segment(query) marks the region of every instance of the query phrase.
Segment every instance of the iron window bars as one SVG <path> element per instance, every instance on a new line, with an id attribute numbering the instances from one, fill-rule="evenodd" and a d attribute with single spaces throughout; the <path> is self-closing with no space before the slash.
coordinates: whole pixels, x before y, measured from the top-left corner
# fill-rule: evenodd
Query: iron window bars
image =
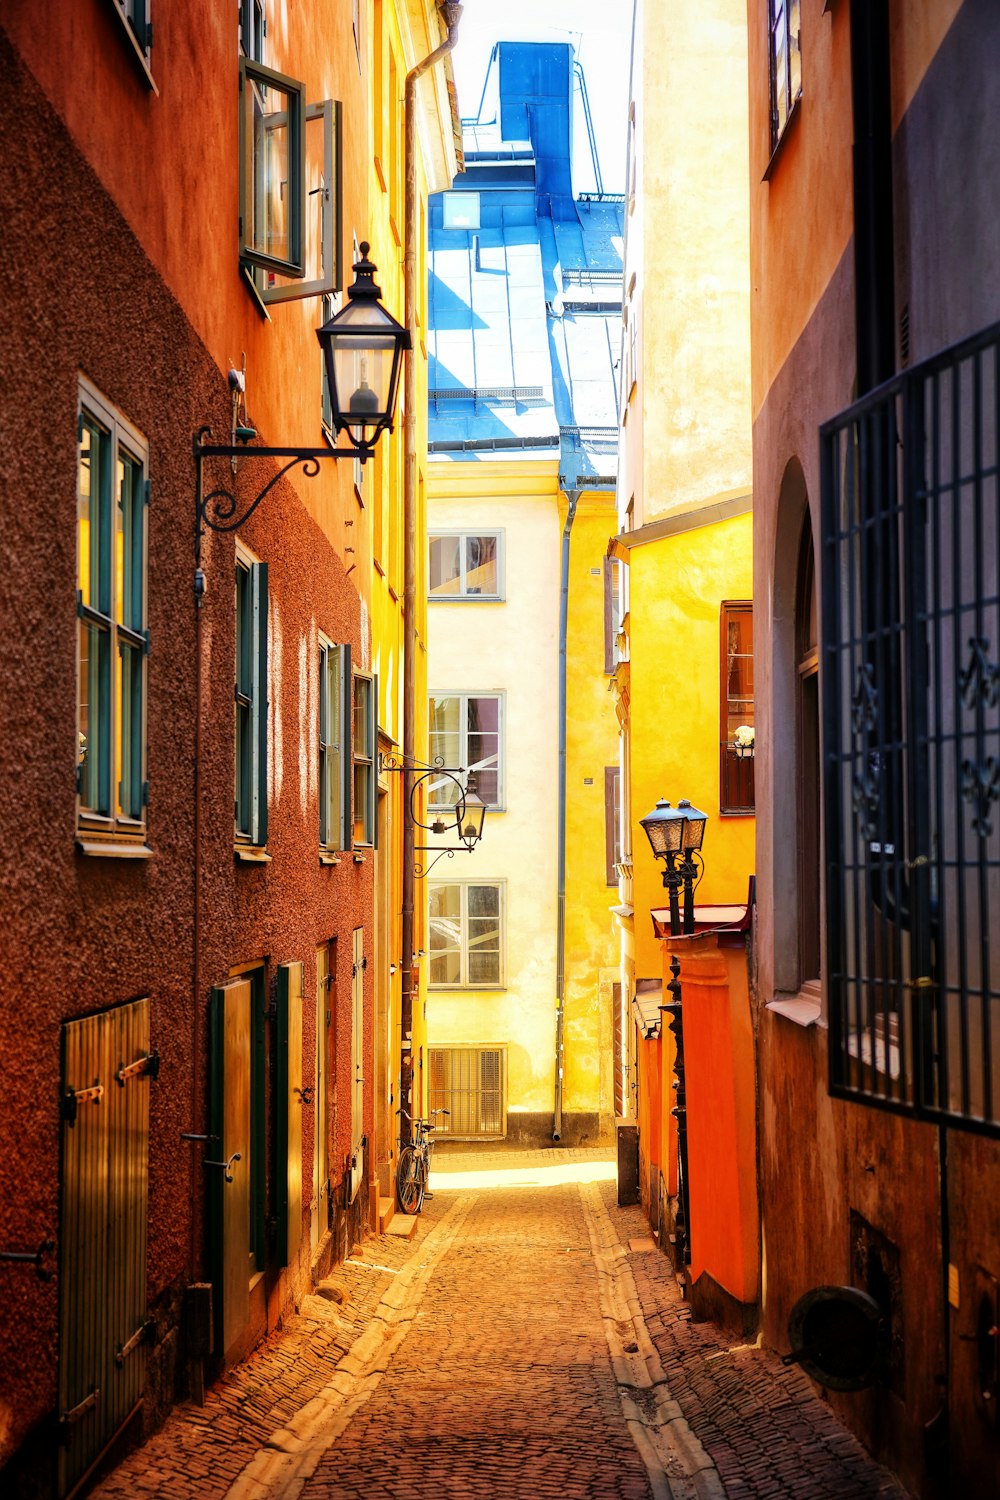
<path id="1" fill-rule="evenodd" d="M 822 684 L 827 895 L 827 967 L 830 1011 L 830 1091 L 834 1095 L 1000 1136 L 1000 729 L 1000 492 L 1000 323 L 893 378 L 822 427 Z"/>

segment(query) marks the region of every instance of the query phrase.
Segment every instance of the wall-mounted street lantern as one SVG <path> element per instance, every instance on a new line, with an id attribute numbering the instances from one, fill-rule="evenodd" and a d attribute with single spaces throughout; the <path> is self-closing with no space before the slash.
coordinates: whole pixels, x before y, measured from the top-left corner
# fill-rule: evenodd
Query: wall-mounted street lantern
<path id="1" fill-rule="evenodd" d="M 486 807 L 477 793 L 475 772 L 445 767 L 438 759 L 431 765 L 408 757 L 382 754 L 379 759 L 379 771 L 408 772 L 414 775 L 409 791 L 409 813 L 413 825 L 439 836 L 455 836 L 459 842 L 452 844 L 414 845 L 415 852 L 431 852 L 436 856 L 425 866 L 417 860 L 414 864 L 414 878 L 424 878 L 441 857 L 453 858 L 457 852 L 472 852 L 482 837 Z M 428 823 L 418 816 L 418 787 L 433 780 L 437 785 L 442 777 L 453 783 L 457 793 L 456 800 L 449 808 L 435 808 Z"/>
<path id="2" fill-rule="evenodd" d="M 668 892 L 672 936 L 693 934 L 694 929 L 693 892 L 703 870 L 701 851 L 707 817 L 684 798 L 674 809 L 668 801 L 660 799 L 652 812 L 640 820 L 655 856 L 664 860 L 663 883 Z M 681 924 L 679 894 L 682 884 L 684 891 L 683 929 Z"/>
<path id="3" fill-rule="evenodd" d="M 409 332 L 383 307 L 375 280 L 376 265 L 368 259 L 369 244 L 360 244 L 361 259 L 354 265 L 355 281 L 348 289 L 346 305 L 317 331 L 326 369 L 335 434 L 346 437 L 344 446 L 309 448 L 250 446 L 256 431 L 245 421 L 233 429 L 240 442 L 224 445 L 211 442 L 211 428 L 203 427 L 193 437 L 193 451 L 196 467 L 196 555 L 200 563 L 201 540 L 205 528 L 220 532 L 234 532 L 242 526 L 272 488 L 293 468 L 301 464 L 307 477 L 316 476 L 321 460 L 358 459 L 363 465 L 371 455 L 382 432 L 392 428 L 404 352 L 412 347 Z M 285 461 L 242 511 L 233 491 L 220 487 L 204 494 L 202 467 L 205 458 L 227 458 L 232 461 L 249 456 Z"/>
<path id="4" fill-rule="evenodd" d="M 684 888 L 683 934 L 690 935 L 694 932 L 694 888 L 703 870 L 701 851 L 707 817 L 684 798 L 675 808 L 662 798 L 652 812 L 640 820 L 655 856 L 664 861 L 663 882 L 669 897 L 671 937 L 679 937 L 682 931 L 679 903 L 679 889 Z M 673 951 L 670 960 L 671 978 L 666 987 L 671 999 L 660 1008 L 666 1013 L 675 1046 L 674 1066 L 676 1103 L 672 1112 L 677 1122 L 678 1192 L 674 1226 L 675 1249 L 678 1270 L 690 1261 L 690 1196 L 689 1192 L 682 994 L 679 957 Z"/>

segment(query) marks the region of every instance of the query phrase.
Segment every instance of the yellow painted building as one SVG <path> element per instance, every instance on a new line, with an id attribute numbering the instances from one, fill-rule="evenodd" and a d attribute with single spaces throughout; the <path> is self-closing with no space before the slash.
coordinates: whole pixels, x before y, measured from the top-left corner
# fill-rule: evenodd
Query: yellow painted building
<path id="1" fill-rule="evenodd" d="M 656 1035 L 663 958 L 649 912 L 667 905 L 661 871 L 639 822 L 662 797 L 675 805 L 684 797 L 708 815 L 698 904 L 745 902 L 754 865 L 753 757 L 736 755 L 737 730 L 753 727 L 751 459 L 745 0 L 710 0 L 694 9 L 676 2 L 654 8 L 637 0 L 629 126 L 622 396 L 617 535 L 609 551 L 615 574 L 619 655 L 614 681 L 621 729 L 622 856 L 618 919 L 621 944 L 622 1058 L 628 1081 L 625 1113 L 635 1113 L 637 1037 Z M 673 1164 L 659 1161 L 658 1125 L 640 1143 L 642 1193 L 656 1206 L 660 1168 L 673 1185 Z M 672 1057 L 664 1058 L 664 1111 L 671 1105 L 668 1083 Z M 657 44 L 644 37 L 655 23 Z"/>
<path id="2" fill-rule="evenodd" d="M 563 978 L 560 984 L 560 869 L 557 807 L 560 754 L 558 683 L 562 543 L 570 501 L 559 485 L 558 460 L 551 459 L 431 464 L 429 646 L 432 750 L 453 767 L 479 765 L 478 792 L 488 807 L 482 841 L 473 851 L 430 863 L 425 882 L 430 919 L 427 1004 L 428 1088 L 432 1105 L 452 1108 L 447 1133 L 462 1138 L 595 1140 L 610 1129 L 612 1110 L 611 1044 L 616 956 L 610 912 L 616 892 L 607 879 L 607 776 L 617 753 L 614 708 L 604 668 L 604 557 L 615 516 L 611 491 L 580 494 L 569 533 L 567 668 L 565 927 Z M 457 552 L 480 562 L 452 579 L 448 561 Z"/>
<path id="3" fill-rule="evenodd" d="M 415 81 L 414 180 L 409 223 L 407 219 L 406 76 L 442 45 L 448 35 L 440 7 L 425 0 L 373 0 L 370 30 L 363 36 L 369 52 L 372 126 L 369 195 L 369 232 L 385 304 L 402 314 L 406 303 L 405 257 L 408 239 L 413 248 L 416 270 L 409 320 L 415 376 L 414 430 L 408 435 L 403 384 L 393 437 L 379 445 L 370 464 L 355 469 L 356 521 L 347 545 L 355 547 L 354 562 L 370 574 L 370 667 L 378 683 L 378 739 L 377 846 L 374 856 L 375 985 L 372 1024 L 374 1072 L 374 1130 L 370 1150 L 371 1222 L 384 1221 L 394 1208 L 393 1175 L 398 1138 L 400 1101 L 404 780 L 400 767 L 407 707 L 404 701 L 404 620 L 406 505 L 413 505 L 412 527 L 418 540 L 426 536 L 425 479 L 427 444 L 427 322 L 426 233 L 427 195 L 449 184 L 458 166 L 458 127 L 451 60 L 447 53 Z M 426 616 L 422 540 L 416 545 L 414 698 L 411 707 L 418 753 L 426 747 Z M 413 1057 L 419 1061 L 424 1045 L 424 974 L 418 963 L 414 968 Z M 413 445 L 416 481 L 411 499 L 404 494 L 408 440 Z M 423 906 L 415 903 L 414 951 L 423 947 Z M 425 1111 L 417 1069 L 412 1103 L 414 1115 Z"/>

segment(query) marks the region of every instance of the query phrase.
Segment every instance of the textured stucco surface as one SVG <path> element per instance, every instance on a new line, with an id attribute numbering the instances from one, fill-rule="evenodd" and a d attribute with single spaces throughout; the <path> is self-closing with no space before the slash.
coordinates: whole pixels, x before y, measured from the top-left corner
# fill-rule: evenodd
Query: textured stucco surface
<path id="1" fill-rule="evenodd" d="M 60 1023 L 141 995 L 150 996 L 152 1043 L 163 1059 L 159 1081 L 151 1085 L 148 1298 L 176 1313 L 176 1291 L 189 1279 L 203 1279 L 201 1146 L 180 1143 L 179 1132 L 206 1130 L 204 1089 L 208 991 L 238 965 L 265 960 L 270 983 L 280 961 L 305 961 L 305 1074 L 310 1077 L 316 944 L 337 935 L 331 1165 L 335 1185 L 350 1141 L 351 929 L 363 924 L 371 954 L 372 858 L 321 869 L 317 854 L 317 630 L 366 653 L 357 593 L 336 548 L 307 515 L 290 484 L 275 489 L 244 531 L 245 542 L 271 567 L 271 865 L 258 869 L 233 860 L 233 540 L 214 537 L 205 547 L 201 989 L 192 995 L 194 662 L 192 433 L 208 420 L 225 432 L 229 416 L 225 379 L 128 226 L 0 31 L 0 198 L 5 202 L 5 261 L 10 287 L 0 403 L 0 468 L 3 478 L 0 614 L 5 626 L 5 668 L 0 684 L 5 733 L 0 751 L 0 802 L 7 838 L 0 954 L 5 978 L 4 1045 L 0 1060 L 8 1150 L 0 1196 L 0 1245 L 23 1249 L 58 1231 Z M 77 381 L 81 370 L 148 439 L 152 487 L 149 518 L 148 840 L 154 856 L 146 861 L 85 858 L 75 852 Z M 55 1406 L 58 1278 L 43 1284 L 21 1269 L 3 1270 L 5 1313 L 0 1338 L 0 1458 L 2 1462 Z M 260 1316 L 272 1319 L 292 1300 L 292 1278 L 269 1271 Z M 305 1120 L 304 1233 L 307 1243 L 312 1124 Z M 366 973 L 366 1057 L 370 1050 L 371 966 Z M 331 481 L 338 497 L 350 475 Z"/>

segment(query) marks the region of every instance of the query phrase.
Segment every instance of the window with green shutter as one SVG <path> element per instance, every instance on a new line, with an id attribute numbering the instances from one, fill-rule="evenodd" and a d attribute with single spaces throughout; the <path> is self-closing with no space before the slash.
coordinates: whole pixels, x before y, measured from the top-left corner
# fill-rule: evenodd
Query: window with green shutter
<path id="1" fill-rule="evenodd" d="M 238 844 L 262 847 L 267 842 L 267 622 L 268 610 L 267 565 L 252 559 L 238 543 L 236 565 L 235 799 L 235 836 Z"/>
<path id="2" fill-rule="evenodd" d="M 145 716 L 148 637 L 146 618 L 148 451 L 144 438 L 87 382 L 81 378 L 78 423 L 78 591 L 77 823 L 80 847 L 87 853 L 144 842 L 147 793 L 145 777 Z"/>
<path id="3" fill-rule="evenodd" d="M 352 757 L 347 741 L 347 731 L 352 719 L 352 687 L 351 648 L 346 645 L 336 645 L 320 636 L 319 768 L 320 796 L 320 850 L 330 853 L 351 848 Z"/>

